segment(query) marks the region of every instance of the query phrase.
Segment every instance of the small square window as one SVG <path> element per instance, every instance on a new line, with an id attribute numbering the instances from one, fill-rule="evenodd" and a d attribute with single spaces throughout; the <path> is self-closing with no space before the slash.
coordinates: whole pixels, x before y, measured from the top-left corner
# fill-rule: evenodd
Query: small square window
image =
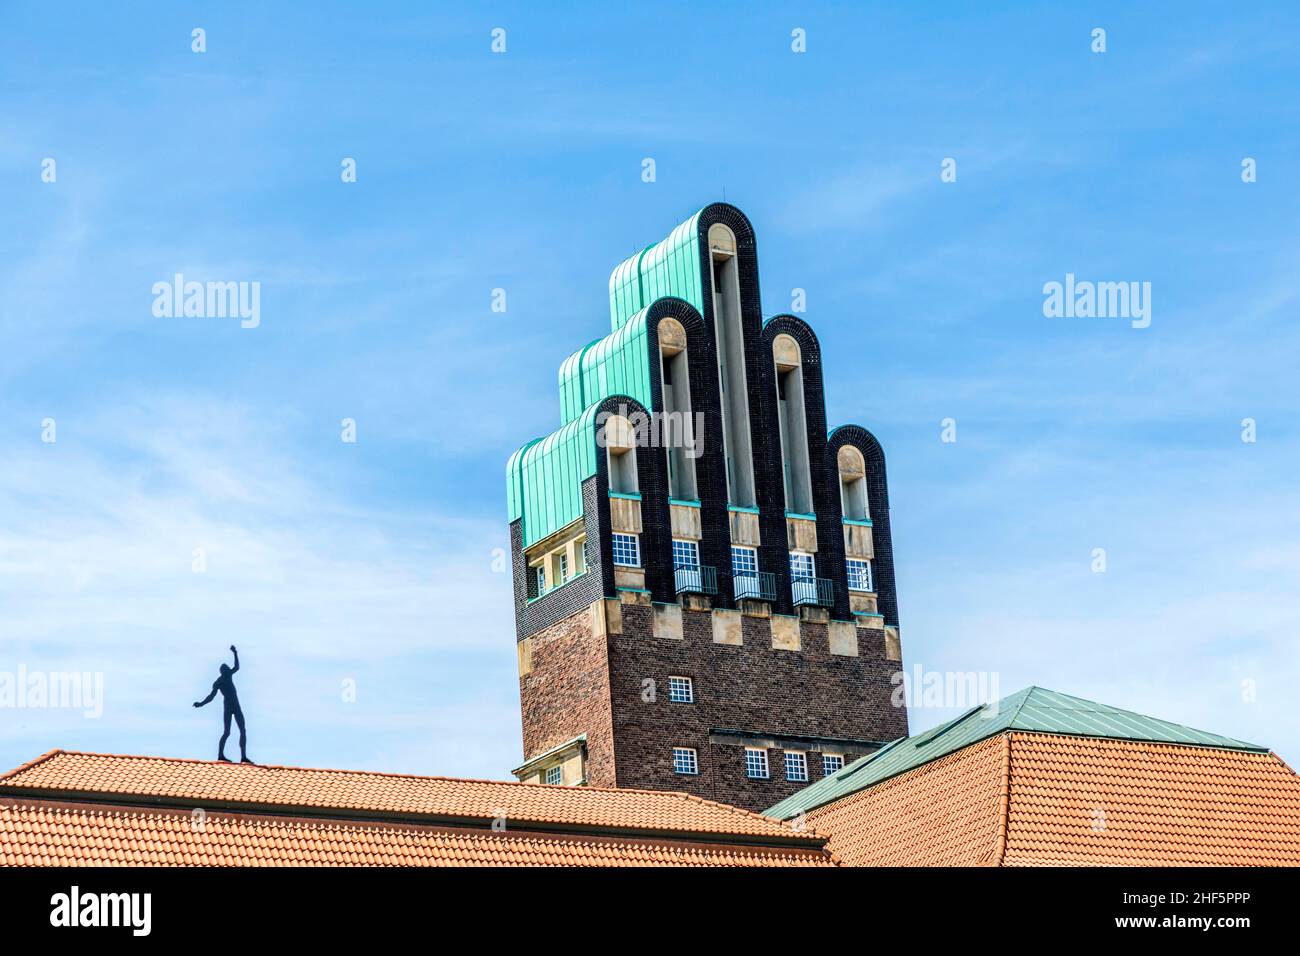
<path id="1" fill-rule="evenodd" d="M 639 567 L 641 563 L 639 553 L 639 540 L 637 536 L 629 534 L 613 533 L 611 542 L 613 562 L 616 565 L 630 567 Z"/>
<path id="2" fill-rule="evenodd" d="M 669 696 L 670 702 L 685 703 L 694 703 L 692 678 L 680 676 L 669 676 Z"/>
<path id="3" fill-rule="evenodd" d="M 808 781 L 808 774 L 806 754 L 802 752 L 792 751 L 785 751 L 784 759 L 785 774 L 787 781 L 804 782 Z"/>
<path id="4" fill-rule="evenodd" d="M 745 753 L 746 775 L 752 779 L 765 779 L 769 777 L 767 753 L 766 749 L 746 748 Z"/>
<path id="5" fill-rule="evenodd" d="M 790 561 L 791 577 L 796 581 L 809 581 L 815 579 L 815 562 L 812 554 L 800 552 L 790 552 Z"/>
<path id="6" fill-rule="evenodd" d="M 698 775 L 698 765 L 696 749 L 675 747 L 673 751 L 673 764 L 675 773 L 681 775 Z"/>
<path id="7" fill-rule="evenodd" d="M 674 569 L 684 568 L 699 569 L 699 548 L 698 541 L 675 539 L 672 542 L 672 549 Z"/>
<path id="8" fill-rule="evenodd" d="M 755 548 L 736 546 L 732 546 L 732 570 L 734 576 L 755 576 L 758 571 L 757 552 Z"/>
<path id="9" fill-rule="evenodd" d="M 850 590 L 870 592 L 874 590 L 872 578 L 872 572 L 870 560 L 848 559 L 846 563 L 848 586 Z"/>
<path id="10" fill-rule="evenodd" d="M 823 776 L 829 776 L 837 772 L 843 768 L 844 764 L 844 759 L 843 755 L 837 754 L 823 753 L 822 760 L 823 768 Z"/>
<path id="11" fill-rule="evenodd" d="M 547 769 L 545 773 L 545 783 L 549 785 L 558 785 L 563 783 L 563 771 L 561 765 L 557 765 Z"/>

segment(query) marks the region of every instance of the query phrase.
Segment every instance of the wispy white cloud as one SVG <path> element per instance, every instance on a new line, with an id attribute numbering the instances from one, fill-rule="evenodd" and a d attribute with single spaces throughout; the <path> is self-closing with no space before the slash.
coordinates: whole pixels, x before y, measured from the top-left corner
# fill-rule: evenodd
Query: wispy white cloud
<path id="1" fill-rule="evenodd" d="M 414 505 L 390 512 L 314 481 L 284 422 L 200 394 L 170 393 L 62 425 L 55 444 L 41 444 L 38 431 L 2 436 L 8 465 L 0 474 L 0 668 L 105 672 L 105 716 L 98 724 L 56 711 L 26 711 L 0 731 L 4 764 L 29 759 L 33 730 L 51 724 L 69 735 L 60 746 L 116 727 L 124 739 L 175 740 L 177 727 L 189 727 L 186 751 L 206 754 L 214 720 L 210 712 L 189 712 L 187 699 L 200 696 L 230 642 L 244 650 L 245 703 L 258 719 L 259 758 L 294 761 L 315 727 L 351 731 L 365 710 L 339 706 L 341 680 L 359 679 L 362 700 L 402 702 L 381 712 L 394 728 L 421 722 L 431 702 L 387 688 L 438 687 L 444 707 L 475 695 L 474 689 L 443 684 L 449 673 L 467 666 L 512 670 L 510 584 L 493 550 L 507 546 L 502 526 Z M 470 755 L 461 734 L 480 742 L 462 771 L 500 776 L 517 756 L 514 695 L 500 694 L 477 706 L 483 723 L 453 732 L 444 745 Z M 206 572 L 193 572 L 195 548 L 205 551 Z M 429 670 L 427 681 L 411 674 L 412 666 Z"/>

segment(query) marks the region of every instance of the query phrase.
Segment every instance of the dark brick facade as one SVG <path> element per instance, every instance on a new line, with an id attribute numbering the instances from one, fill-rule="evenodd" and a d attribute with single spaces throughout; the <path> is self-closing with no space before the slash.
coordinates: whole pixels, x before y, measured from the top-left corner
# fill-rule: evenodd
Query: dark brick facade
<path id="1" fill-rule="evenodd" d="M 588 736 L 588 781 L 594 785 L 680 790 L 760 811 L 822 776 L 821 750 L 843 754 L 846 763 L 906 733 L 906 711 L 891 706 L 892 681 L 900 663 L 886 659 L 882 629 L 858 628 L 858 657 L 830 654 L 826 624 L 803 622 L 800 651 L 773 649 L 769 619 L 742 617 L 743 645 L 714 643 L 711 611 L 682 610 L 682 639 L 654 637 L 652 606 L 621 604 L 621 632 L 599 635 L 589 613 L 580 613 L 532 638 L 532 672 L 521 679 L 526 753 L 537 754 L 586 732 Z M 747 778 L 744 746 L 771 743 L 768 780 Z M 807 753 L 808 782 L 785 780 L 783 750 L 787 748 Z M 673 747 L 690 747 L 698 753 L 699 775 L 675 774 L 672 762 Z M 668 677 L 691 677 L 695 700 L 689 704 L 669 701 Z"/>

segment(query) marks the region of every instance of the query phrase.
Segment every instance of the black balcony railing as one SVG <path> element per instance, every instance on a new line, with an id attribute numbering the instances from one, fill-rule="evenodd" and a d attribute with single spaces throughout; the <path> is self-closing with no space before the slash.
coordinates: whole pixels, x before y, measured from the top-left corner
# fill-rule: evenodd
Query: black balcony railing
<path id="1" fill-rule="evenodd" d="M 734 596 L 736 600 L 747 599 L 754 599 L 768 601 L 774 601 L 776 596 L 775 579 L 774 574 L 767 572 L 744 572 L 733 574 Z"/>
<path id="2" fill-rule="evenodd" d="M 695 593 L 713 595 L 717 595 L 717 581 L 716 568 L 709 566 L 680 566 L 674 570 L 676 593 Z"/>
<path id="3" fill-rule="evenodd" d="M 834 606 L 834 582 L 828 579 L 805 577 L 794 577 L 792 581 L 792 593 L 795 606 L 811 605 L 829 607 Z"/>

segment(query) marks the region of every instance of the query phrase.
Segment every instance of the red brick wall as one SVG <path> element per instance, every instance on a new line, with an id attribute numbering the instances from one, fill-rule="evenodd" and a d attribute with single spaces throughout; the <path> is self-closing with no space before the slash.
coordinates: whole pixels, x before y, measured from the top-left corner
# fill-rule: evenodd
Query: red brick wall
<path id="1" fill-rule="evenodd" d="M 768 619 L 742 617 L 742 646 L 714 644 L 711 613 L 683 610 L 683 640 L 653 637 L 653 608 L 627 604 L 621 608 L 622 634 L 594 635 L 589 611 L 583 610 L 533 636 L 532 673 L 520 679 L 525 753 L 530 758 L 583 733 L 587 735 L 587 778 L 590 785 L 684 791 L 760 811 L 822 777 L 821 754 L 807 753 L 808 783 L 785 781 L 782 749 L 769 750 L 769 779 L 753 780 L 746 776 L 743 745 L 710 743 L 710 730 L 726 730 L 755 735 L 859 738 L 886 741 L 906 734 L 906 712 L 891 705 L 891 678 L 900 665 L 884 659 L 883 631 L 859 628 L 859 657 L 830 655 L 826 625 L 805 622 L 801 627 L 802 648 L 798 652 L 773 650 Z M 699 759 L 699 776 L 677 775 L 672 768 L 672 747 L 694 747 Z M 692 677 L 696 703 L 682 704 L 669 702 L 668 676 Z M 865 753 L 864 749 L 845 748 L 846 763 Z M 646 699 L 646 680 L 653 681 L 653 700 Z"/>
<path id="2" fill-rule="evenodd" d="M 617 782 L 622 787 L 681 790 L 761 811 L 808 784 L 785 781 L 782 751 L 769 750 L 769 780 L 752 780 L 746 777 L 743 746 L 709 744 L 711 728 L 765 735 L 813 736 L 889 740 L 906 734 L 906 712 L 891 705 L 891 678 L 900 665 L 884 659 L 883 632 L 859 628 L 859 657 L 830 655 L 826 625 L 803 623 L 800 652 L 773 650 L 768 619 L 743 617 L 743 647 L 713 643 L 711 614 L 683 610 L 683 640 L 654 638 L 651 608 L 624 606 L 622 633 L 609 639 Z M 701 770 L 696 778 L 672 772 L 672 746 L 695 747 Z M 696 704 L 670 703 L 667 678 L 672 674 L 693 678 Z M 822 778 L 820 753 L 808 753 L 809 784 Z M 654 701 L 643 700 L 644 680 L 654 680 Z M 845 750 L 846 763 L 865 751 Z"/>
<path id="3" fill-rule="evenodd" d="M 606 637 L 593 633 L 590 609 L 584 609 L 532 636 L 532 671 L 520 679 L 521 706 L 525 757 L 529 759 L 582 734 L 587 734 L 587 779 L 589 786 L 615 786 L 614 753 Z"/>

